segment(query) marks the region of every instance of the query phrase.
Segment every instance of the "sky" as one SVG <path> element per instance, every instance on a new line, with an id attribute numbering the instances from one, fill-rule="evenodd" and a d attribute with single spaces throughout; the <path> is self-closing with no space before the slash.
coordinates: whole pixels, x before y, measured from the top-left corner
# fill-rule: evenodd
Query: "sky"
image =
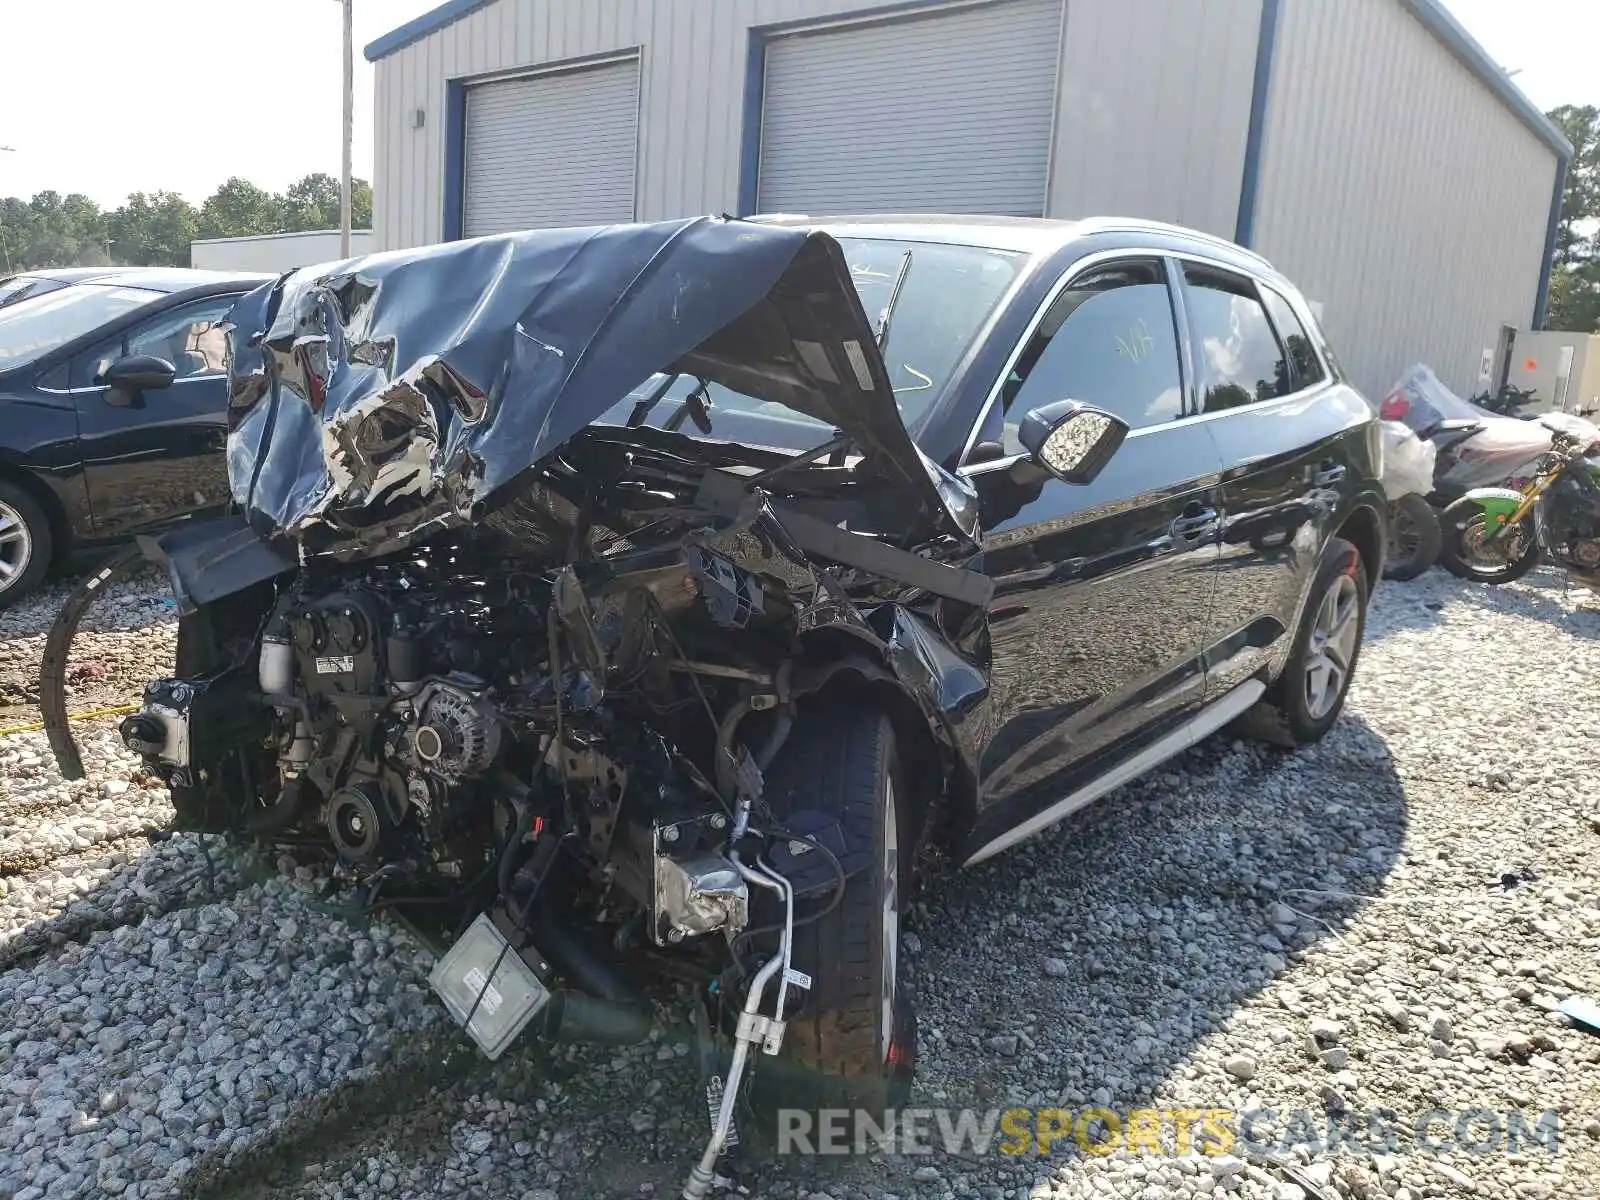
<path id="1" fill-rule="evenodd" d="M 5 47 L 5 85 L 0 110 L 0 150 L 0 195 L 29 196 L 42 189 L 85 193 L 103 206 L 114 207 L 131 191 L 176 190 L 197 204 L 227 178 L 237 174 L 273 191 L 312 171 L 339 173 L 341 125 L 340 7 L 336 0 L 0 0 L 0 29 Z M 1458 19 L 1509 71 L 1541 110 L 1563 103 L 1600 104 L 1600 0 L 1445 0 Z M 360 54 L 364 44 L 435 6 L 435 0 L 355 0 L 355 174 L 372 179 L 372 68 Z M 1193 0 L 1226 6 L 1239 0 Z"/>
<path id="2" fill-rule="evenodd" d="M 335 0 L 0 0 L 0 45 L 4 46 L 5 89 L 0 94 L 0 145 L 14 148 L 0 154 L 0 195 L 29 196 L 42 189 L 84 193 L 105 207 L 114 207 L 133 191 L 174 190 L 198 204 L 226 179 L 237 174 L 275 192 L 310 172 L 340 173 L 342 126 L 341 5 Z M 372 179 L 373 69 L 360 53 L 366 43 L 436 6 L 439 0 L 354 0 L 355 100 L 353 158 L 356 177 Z"/>

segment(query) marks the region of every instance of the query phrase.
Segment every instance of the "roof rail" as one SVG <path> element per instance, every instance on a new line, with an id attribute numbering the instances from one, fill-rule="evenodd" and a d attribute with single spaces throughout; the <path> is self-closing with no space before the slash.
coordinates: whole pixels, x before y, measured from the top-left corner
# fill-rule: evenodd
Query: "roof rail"
<path id="1" fill-rule="evenodd" d="M 1157 221 L 1125 217 L 1094 216 L 1082 218 L 1080 233 L 1160 233 L 1195 241 L 1208 243 L 1232 253 L 1255 261 L 1273 270 L 1271 263 L 1257 251 L 1221 236 L 1190 227 Z"/>

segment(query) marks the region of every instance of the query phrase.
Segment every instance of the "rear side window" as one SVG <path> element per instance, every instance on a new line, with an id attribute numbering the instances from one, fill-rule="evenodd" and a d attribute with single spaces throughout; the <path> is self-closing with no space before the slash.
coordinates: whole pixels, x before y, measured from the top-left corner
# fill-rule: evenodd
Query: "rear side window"
<path id="1" fill-rule="evenodd" d="M 1182 388 L 1172 303 L 1160 260 L 1140 259 L 1115 263 L 1087 272 L 1062 292 L 1031 339 L 1004 390 L 1008 447 L 1014 440 L 1012 432 L 1028 410 L 1068 398 L 1114 413 L 1136 428 L 1174 420 L 1181 414 Z"/>
<path id="2" fill-rule="evenodd" d="M 1275 334 L 1252 281 L 1244 276 L 1194 263 L 1183 264 L 1188 289 L 1186 298 L 1197 362 L 1202 411 L 1210 413 L 1283 396 L 1295 390 L 1287 357 Z"/>
<path id="3" fill-rule="evenodd" d="M 1294 369 L 1296 389 L 1305 388 L 1324 381 L 1326 374 L 1306 330 L 1286 298 L 1270 287 L 1262 287 L 1260 292 Z"/>

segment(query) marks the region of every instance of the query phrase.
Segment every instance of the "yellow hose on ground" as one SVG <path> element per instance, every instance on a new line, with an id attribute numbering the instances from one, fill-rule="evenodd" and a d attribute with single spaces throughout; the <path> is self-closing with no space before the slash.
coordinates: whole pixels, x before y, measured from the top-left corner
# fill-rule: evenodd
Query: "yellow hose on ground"
<path id="1" fill-rule="evenodd" d="M 137 703 L 112 706 L 88 710 L 68 715 L 67 721 L 78 721 L 127 714 L 138 710 L 141 706 Z M 43 728 L 44 722 L 40 720 L 0 728 L 0 737 L 17 733 L 37 731 Z"/>

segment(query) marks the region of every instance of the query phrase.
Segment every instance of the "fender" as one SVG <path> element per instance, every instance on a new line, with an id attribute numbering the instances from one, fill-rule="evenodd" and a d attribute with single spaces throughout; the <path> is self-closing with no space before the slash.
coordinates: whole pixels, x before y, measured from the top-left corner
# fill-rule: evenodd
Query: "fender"
<path id="1" fill-rule="evenodd" d="M 1504 527 L 1512 515 L 1525 501 L 1523 493 L 1514 489 L 1499 487 L 1484 487 L 1468 490 L 1455 502 L 1472 501 L 1484 512 L 1486 525 L 1491 534 Z"/>

